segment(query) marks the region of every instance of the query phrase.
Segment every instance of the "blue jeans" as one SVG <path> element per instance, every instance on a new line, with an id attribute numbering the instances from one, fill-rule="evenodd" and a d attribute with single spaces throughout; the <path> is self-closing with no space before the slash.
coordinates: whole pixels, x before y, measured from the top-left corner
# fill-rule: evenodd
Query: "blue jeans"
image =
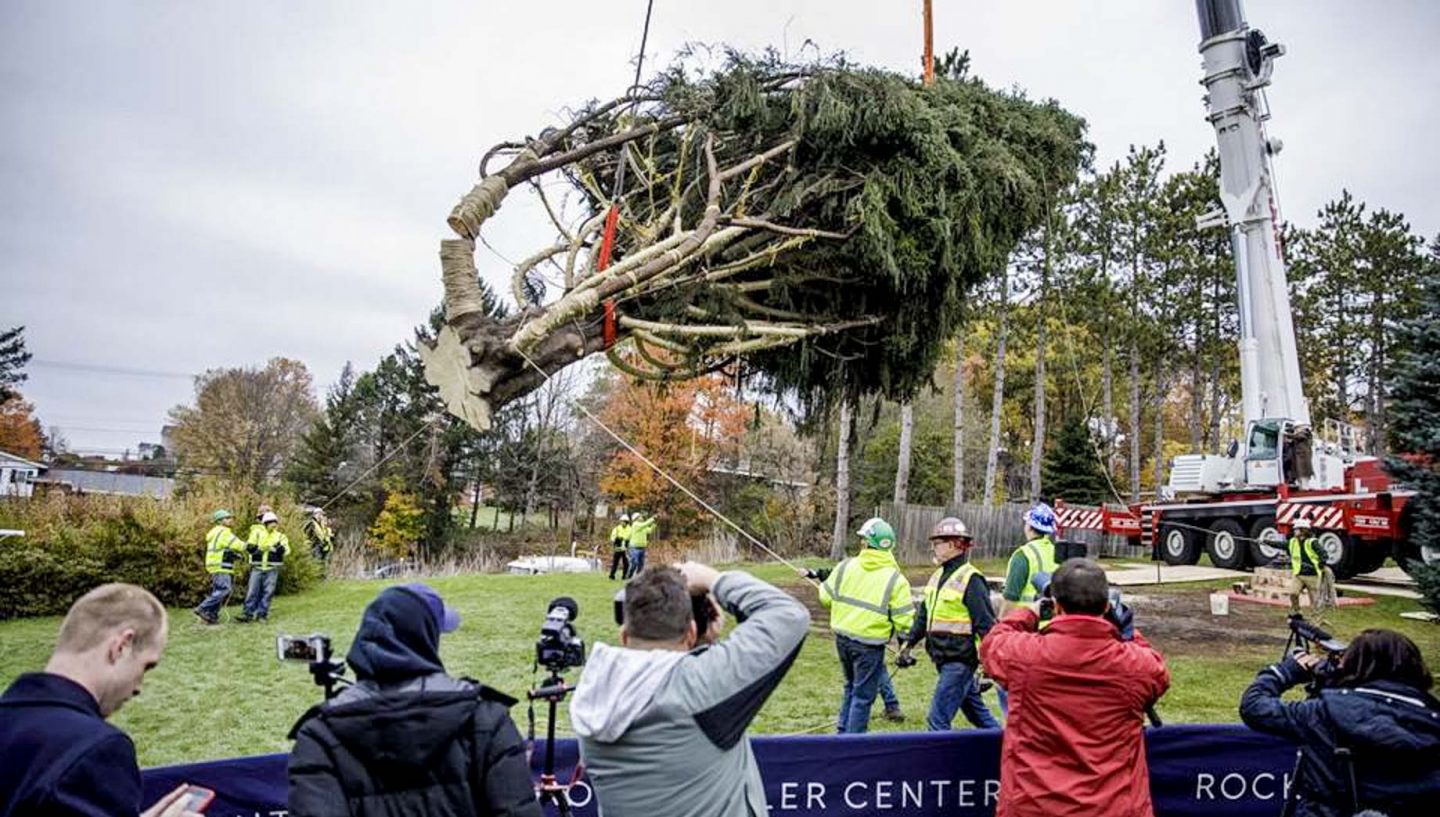
<path id="1" fill-rule="evenodd" d="M 971 724 L 980 728 L 999 728 L 999 724 L 983 701 L 975 680 L 975 668 L 961 662 L 949 662 L 938 666 L 939 676 L 927 719 L 927 728 L 932 731 L 946 731 L 951 729 L 951 724 L 957 712 L 962 711 Z"/>
<path id="2" fill-rule="evenodd" d="M 1008 692 L 1004 687 L 996 682 L 995 688 L 1000 708 L 1003 715 L 1008 717 Z"/>
<path id="3" fill-rule="evenodd" d="M 886 711 L 899 709 L 900 703 L 896 694 L 891 677 L 888 671 L 882 661 L 882 675 L 878 689 L 878 695 L 881 699 Z"/>
<path id="4" fill-rule="evenodd" d="M 251 618 L 267 618 L 271 602 L 275 593 L 278 580 L 279 570 L 256 570 L 252 569 L 249 575 L 249 579 L 246 598 L 244 604 L 244 615 Z"/>
<path id="5" fill-rule="evenodd" d="M 625 574 L 627 578 L 638 575 L 645 565 L 646 548 L 642 548 L 630 547 L 628 551 L 629 561 L 628 572 Z"/>
<path id="6" fill-rule="evenodd" d="M 863 733 L 867 731 L 870 712 L 878 692 L 881 680 L 885 675 L 885 645 L 869 645 L 837 634 L 836 643 L 845 682 L 836 729 L 840 733 Z"/>
<path id="7" fill-rule="evenodd" d="M 212 589 L 207 598 L 195 609 L 207 618 L 212 619 L 216 618 L 220 610 L 231 593 L 233 585 L 233 575 L 224 573 L 214 573 L 212 577 Z"/>

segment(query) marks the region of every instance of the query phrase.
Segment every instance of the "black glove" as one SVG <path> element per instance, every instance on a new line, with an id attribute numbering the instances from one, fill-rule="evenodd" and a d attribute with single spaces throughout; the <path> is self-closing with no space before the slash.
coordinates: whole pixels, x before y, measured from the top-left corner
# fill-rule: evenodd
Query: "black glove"
<path id="1" fill-rule="evenodd" d="M 1124 641 L 1134 640 L 1134 611 L 1123 603 L 1116 603 L 1111 605 L 1104 617 L 1118 628 L 1120 639 Z"/>

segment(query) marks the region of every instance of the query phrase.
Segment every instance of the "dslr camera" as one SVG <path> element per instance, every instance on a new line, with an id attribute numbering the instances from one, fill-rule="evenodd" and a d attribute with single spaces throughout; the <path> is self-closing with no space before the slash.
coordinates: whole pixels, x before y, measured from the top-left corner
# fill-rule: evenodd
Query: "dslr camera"
<path id="1" fill-rule="evenodd" d="M 556 673 L 568 668 L 583 665 L 585 658 L 585 645 L 578 635 L 573 623 L 578 617 L 578 603 L 570 597 L 558 597 L 549 603 L 536 645 L 536 664 Z"/>
<path id="2" fill-rule="evenodd" d="M 691 593 L 692 617 L 696 623 L 697 639 L 702 640 L 718 618 L 718 614 L 711 601 L 712 597 L 708 594 L 695 594 Z M 624 625 L 624 612 L 625 590 L 623 586 L 615 595 L 613 601 L 613 612 L 615 623 L 619 625 Z"/>
<path id="3" fill-rule="evenodd" d="M 1311 679 L 1305 687 L 1308 696 L 1314 697 L 1333 680 L 1338 670 L 1341 658 L 1348 645 L 1317 625 L 1308 621 L 1300 613 L 1291 613 L 1287 619 L 1290 633 L 1285 650 L 1285 656 L 1321 651 L 1326 657 L 1313 671 Z"/>

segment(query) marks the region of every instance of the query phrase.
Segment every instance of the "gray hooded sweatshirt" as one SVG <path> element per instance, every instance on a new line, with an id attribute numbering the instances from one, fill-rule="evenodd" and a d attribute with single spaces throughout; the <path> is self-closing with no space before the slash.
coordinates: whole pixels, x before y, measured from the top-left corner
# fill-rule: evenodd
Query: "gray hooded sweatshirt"
<path id="1" fill-rule="evenodd" d="M 745 730 L 793 663 L 809 628 L 809 613 L 803 605 L 782 591 L 743 572 L 725 572 L 717 580 L 711 593 L 741 623 L 718 643 L 686 653 L 663 650 L 637 650 L 598 644 L 581 674 L 569 714 L 604 817 L 765 817 L 767 799 Z"/>

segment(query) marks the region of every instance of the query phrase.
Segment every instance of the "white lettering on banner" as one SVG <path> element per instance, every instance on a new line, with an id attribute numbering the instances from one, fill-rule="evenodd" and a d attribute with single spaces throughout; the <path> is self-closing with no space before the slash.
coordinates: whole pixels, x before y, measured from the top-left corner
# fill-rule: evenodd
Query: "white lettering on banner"
<path id="1" fill-rule="evenodd" d="M 844 793 L 844 798 L 847 805 L 852 809 L 861 809 L 866 807 L 866 802 L 856 803 L 852 802 L 851 797 L 852 790 L 859 786 L 862 790 L 868 787 L 866 783 L 862 781 L 855 781 L 846 786 Z"/>
<path id="2" fill-rule="evenodd" d="M 788 781 L 780 784 L 780 799 L 779 808 L 782 810 L 792 810 L 796 808 L 794 799 L 799 782 Z"/>
<path id="3" fill-rule="evenodd" d="M 815 810 L 817 802 L 820 809 L 825 809 L 826 805 L 824 801 L 825 788 L 824 784 L 812 781 L 807 784 L 807 789 L 806 806 L 807 810 Z"/>
<path id="4" fill-rule="evenodd" d="M 950 785 L 952 781 L 946 780 L 932 780 L 931 785 L 937 789 L 937 798 L 936 807 L 944 807 L 944 791 L 945 787 Z"/>
<path id="5" fill-rule="evenodd" d="M 1290 784 L 1290 774 L 1284 774 L 1280 779 L 1280 786 L 1276 786 L 1277 775 L 1270 772 L 1259 772 L 1251 776 L 1236 772 L 1227 773 L 1218 777 L 1212 773 L 1201 772 L 1196 775 L 1195 800 L 1214 800 L 1235 801 L 1252 798 L 1257 800 L 1266 801 L 1287 795 Z"/>

